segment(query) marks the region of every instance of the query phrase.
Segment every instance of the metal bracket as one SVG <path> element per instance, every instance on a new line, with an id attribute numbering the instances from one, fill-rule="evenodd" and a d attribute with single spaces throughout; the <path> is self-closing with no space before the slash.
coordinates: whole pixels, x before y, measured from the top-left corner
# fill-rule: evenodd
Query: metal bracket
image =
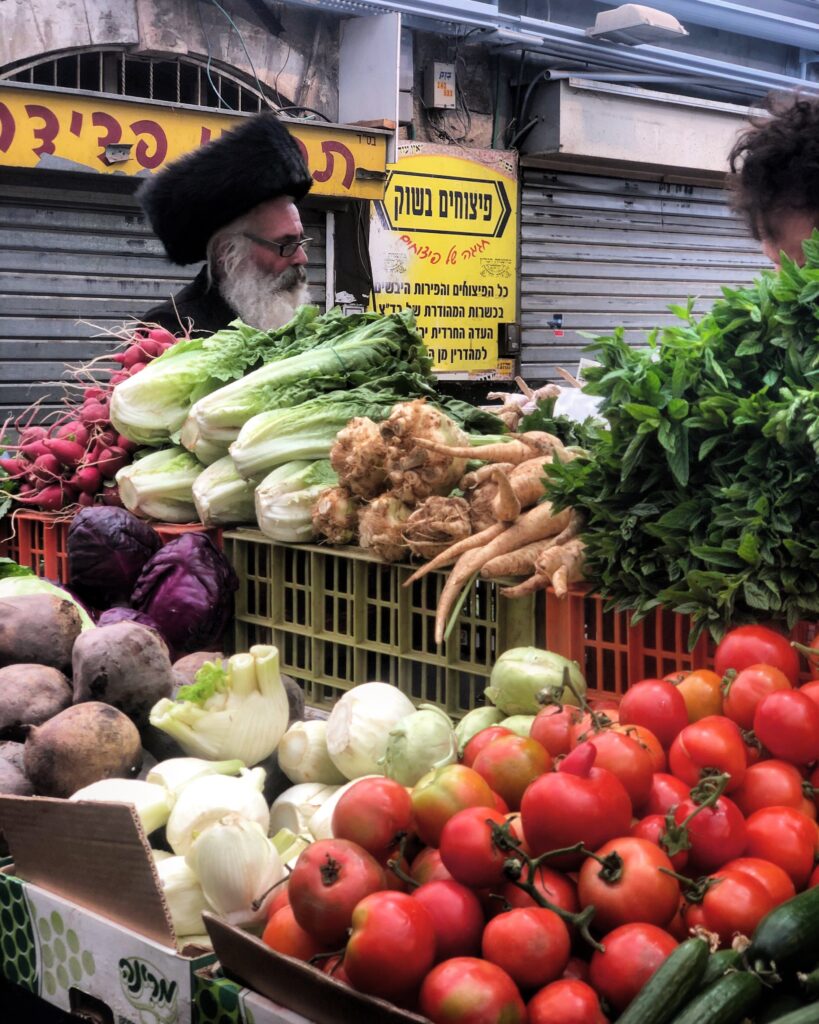
<path id="1" fill-rule="evenodd" d="M 131 158 L 132 143 L 118 143 L 116 144 L 110 144 L 105 147 L 103 157 L 104 161 L 109 165 L 116 163 L 128 162 Z"/>
<path id="2" fill-rule="evenodd" d="M 387 173 L 384 171 L 373 170 L 357 167 L 355 173 L 356 180 L 371 181 L 385 181 L 387 177 Z"/>

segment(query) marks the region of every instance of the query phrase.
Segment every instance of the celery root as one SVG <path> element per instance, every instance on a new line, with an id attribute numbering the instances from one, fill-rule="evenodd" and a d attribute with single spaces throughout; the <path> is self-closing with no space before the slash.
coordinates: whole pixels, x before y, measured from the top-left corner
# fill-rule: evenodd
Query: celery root
<path id="1" fill-rule="evenodd" d="M 448 616 L 458 594 L 472 574 L 478 572 L 490 559 L 518 548 L 533 541 L 558 534 L 569 524 L 571 513 L 568 509 L 554 515 L 551 503 L 544 502 L 520 516 L 517 521 L 489 542 L 476 549 L 466 551 L 458 560 L 449 576 L 440 596 L 435 621 L 435 638 L 437 645 L 442 643 Z"/>
<path id="2" fill-rule="evenodd" d="M 404 582 L 403 586 L 407 587 L 430 572 L 451 564 L 467 551 L 491 541 L 509 527 L 506 523 L 494 523 L 489 528 L 455 543 L 424 565 L 420 567 Z"/>

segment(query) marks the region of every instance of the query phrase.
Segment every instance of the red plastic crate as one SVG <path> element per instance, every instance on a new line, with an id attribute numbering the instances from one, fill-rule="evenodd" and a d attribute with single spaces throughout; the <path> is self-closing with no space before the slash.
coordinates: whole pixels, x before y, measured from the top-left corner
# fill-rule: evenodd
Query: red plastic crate
<path id="1" fill-rule="evenodd" d="M 41 577 L 64 583 L 68 580 L 67 536 L 72 516 L 30 511 L 17 511 L 12 515 L 5 518 L 0 525 L 3 535 L 0 541 L 0 554 L 12 558 L 30 569 Z M 204 531 L 221 550 L 222 544 L 222 531 L 218 528 L 207 528 L 200 524 L 180 524 L 150 523 L 165 544 L 184 533 Z"/>
<path id="2" fill-rule="evenodd" d="M 619 698 L 629 686 L 643 679 L 661 677 L 674 672 L 713 666 L 714 645 L 707 634 L 701 635 L 693 649 L 689 652 L 690 618 L 659 607 L 638 624 L 630 626 L 631 612 L 605 611 L 603 598 L 580 588 L 559 599 L 550 589 L 546 598 L 545 627 L 545 648 L 578 662 L 586 678 L 591 695 Z M 816 623 L 799 623 L 791 633 L 791 638 L 806 644 L 816 632 Z M 805 681 L 812 676 L 803 664 Z"/>

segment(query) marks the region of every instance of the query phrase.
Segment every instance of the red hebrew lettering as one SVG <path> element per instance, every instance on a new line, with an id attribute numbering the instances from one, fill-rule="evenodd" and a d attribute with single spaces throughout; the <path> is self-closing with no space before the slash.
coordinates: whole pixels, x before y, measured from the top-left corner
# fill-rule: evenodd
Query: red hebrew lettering
<path id="1" fill-rule="evenodd" d="M 115 145 L 121 141 L 122 129 L 118 121 L 112 116 L 106 112 L 102 111 L 95 111 L 91 116 L 92 125 L 104 129 L 98 140 L 101 149 L 98 158 L 101 162 L 107 166 L 107 162 L 105 155 L 105 147 L 109 145 Z"/>
<path id="2" fill-rule="evenodd" d="M 0 101 L 0 151 L 7 152 L 13 141 L 16 129 L 15 121 L 11 112 L 5 104 Z"/>
<path id="3" fill-rule="evenodd" d="M 55 150 L 54 142 L 59 130 L 59 121 L 56 114 L 49 108 L 38 104 L 29 104 L 24 108 L 29 118 L 38 118 L 42 120 L 43 124 L 41 128 L 36 128 L 33 133 L 40 145 L 32 149 L 36 155 L 45 154 L 53 154 Z"/>
<path id="4" fill-rule="evenodd" d="M 313 179 L 319 182 L 326 182 L 332 177 L 334 169 L 334 155 L 338 155 L 345 160 L 345 169 L 341 184 L 348 190 L 354 180 L 355 162 L 353 155 L 346 145 L 332 140 L 324 140 L 321 145 L 322 153 L 326 156 L 325 168 L 313 172 Z"/>
<path id="5" fill-rule="evenodd" d="M 152 170 L 160 166 L 165 159 L 168 149 L 167 137 L 162 127 L 154 120 L 142 119 L 129 124 L 131 129 L 136 135 L 146 134 L 150 136 L 154 143 L 153 151 L 151 154 L 149 145 L 144 139 L 140 139 L 137 143 L 135 152 L 136 158 L 140 166 Z"/>

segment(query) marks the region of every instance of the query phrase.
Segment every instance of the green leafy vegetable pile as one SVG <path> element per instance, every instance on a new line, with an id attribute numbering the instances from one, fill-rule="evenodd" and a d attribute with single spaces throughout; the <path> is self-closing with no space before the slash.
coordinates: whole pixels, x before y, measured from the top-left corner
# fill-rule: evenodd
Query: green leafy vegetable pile
<path id="1" fill-rule="evenodd" d="M 703 318 L 695 319 L 690 308 L 672 307 L 683 323 L 652 332 L 647 349 L 635 350 L 625 342 L 622 330 L 595 340 L 588 350 L 600 365 L 586 370 L 587 392 L 604 398 L 600 412 L 611 424 L 590 441 L 593 457 L 551 467 L 548 497 L 562 507 L 573 506 L 586 515 L 587 575 L 611 606 L 634 610 L 638 619 L 660 603 L 693 618 L 692 645 L 705 627 L 717 638 L 730 625 L 745 621 L 782 620 L 790 626 L 819 612 L 819 231 L 804 246 L 806 261 L 802 268 L 784 257 L 779 273 L 764 272 L 749 288 L 723 289 L 723 296 Z"/>

